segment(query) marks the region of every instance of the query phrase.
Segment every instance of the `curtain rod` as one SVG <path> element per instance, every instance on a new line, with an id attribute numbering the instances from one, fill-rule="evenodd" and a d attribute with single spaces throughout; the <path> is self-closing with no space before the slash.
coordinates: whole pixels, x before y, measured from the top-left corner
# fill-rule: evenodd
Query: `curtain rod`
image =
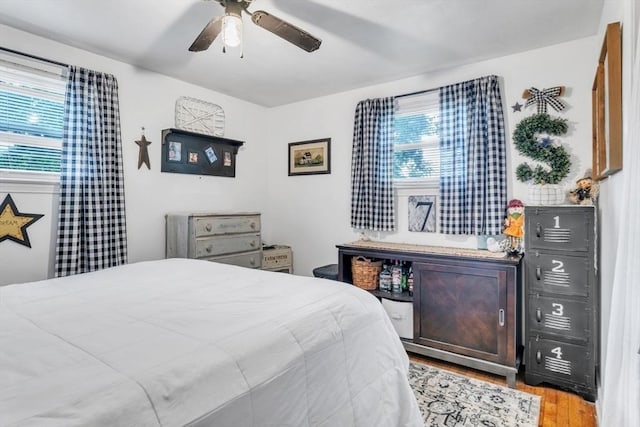
<path id="1" fill-rule="evenodd" d="M 431 88 L 433 89 L 428 89 L 414 92 L 402 94 L 400 95 L 396 95 L 395 98 L 406 97 L 435 91 L 439 90 L 439 88 Z"/>
<path id="2" fill-rule="evenodd" d="M 69 65 L 64 63 L 34 55 L 18 51 L 0 46 L 0 50 L 27 57 L 33 59 L 45 62 L 63 67 L 68 68 L 69 68 Z"/>

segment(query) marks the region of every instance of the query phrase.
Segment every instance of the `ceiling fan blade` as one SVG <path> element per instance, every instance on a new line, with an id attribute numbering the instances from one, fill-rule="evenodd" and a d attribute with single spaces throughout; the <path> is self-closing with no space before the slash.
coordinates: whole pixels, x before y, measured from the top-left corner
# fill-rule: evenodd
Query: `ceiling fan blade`
<path id="1" fill-rule="evenodd" d="M 195 52 L 207 50 L 213 42 L 221 31 L 222 25 L 222 17 L 218 17 L 211 20 L 204 28 L 189 48 L 189 51 Z"/>
<path id="2" fill-rule="evenodd" d="M 321 45 L 321 41 L 307 32 L 264 11 L 257 11 L 252 13 L 252 21 L 257 25 L 277 35 L 287 41 L 308 52 L 312 52 L 318 49 Z"/>

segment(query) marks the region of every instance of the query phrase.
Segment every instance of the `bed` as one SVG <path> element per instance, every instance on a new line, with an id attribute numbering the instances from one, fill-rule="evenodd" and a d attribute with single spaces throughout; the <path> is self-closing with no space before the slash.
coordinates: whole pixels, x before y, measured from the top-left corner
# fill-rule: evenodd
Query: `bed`
<path id="1" fill-rule="evenodd" d="M 136 263 L 71 277 L 0 287 L 0 426 L 262 426 L 267 427 L 338 426 L 423 426 L 419 410 L 407 380 L 408 358 L 395 331 L 379 302 L 366 291 L 331 280 L 288 275 L 190 259 L 172 259 Z"/>

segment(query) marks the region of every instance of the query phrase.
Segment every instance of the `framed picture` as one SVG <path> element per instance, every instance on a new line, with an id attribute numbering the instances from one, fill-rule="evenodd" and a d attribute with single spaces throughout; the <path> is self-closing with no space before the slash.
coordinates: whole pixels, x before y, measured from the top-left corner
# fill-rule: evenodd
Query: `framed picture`
<path id="1" fill-rule="evenodd" d="M 188 156 L 188 162 L 193 164 L 197 164 L 199 160 L 199 152 L 189 151 Z"/>
<path id="2" fill-rule="evenodd" d="M 608 24 L 602 47 L 592 89 L 592 171 L 594 180 L 601 180 L 613 174 L 622 169 L 622 74 L 621 37 L 620 22 Z"/>
<path id="3" fill-rule="evenodd" d="M 298 175 L 327 174 L 331 173 L 330 155 L 330 148 L 331 138 L 320 139 L 290 143 L 288 145 L 289 150 L 288 155 L 288 176 Z"/>
<path id="4" fill-rule="evenodd" d="M 420 195 L 408 196 L 408 230 L 416 232 L 436 232 L 436 221 L 435 204 L 436 196 Z"/>
<path id="5" fill-rule="evenodd" d="M 177 162 L 181 162 L 182 160 L 182 143 L 180 142 L 174 141 L 170 141 L 169 144 L 169 150 L 168 161 Z"/>

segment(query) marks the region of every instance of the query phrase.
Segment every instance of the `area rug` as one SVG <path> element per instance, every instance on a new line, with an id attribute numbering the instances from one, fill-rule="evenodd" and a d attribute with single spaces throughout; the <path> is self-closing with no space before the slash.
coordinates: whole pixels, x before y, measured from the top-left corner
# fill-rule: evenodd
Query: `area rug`
<path id="1" fill-rule="evenodd" d="M 470 426 L 509 427 L 537 427 L 540 408 L 540 397 L 516 390 L 455 374 L 433 367 L 411 362 L 409 373 L 409 381 L 415 393 L 427 427 L 466 427 Z"/>

